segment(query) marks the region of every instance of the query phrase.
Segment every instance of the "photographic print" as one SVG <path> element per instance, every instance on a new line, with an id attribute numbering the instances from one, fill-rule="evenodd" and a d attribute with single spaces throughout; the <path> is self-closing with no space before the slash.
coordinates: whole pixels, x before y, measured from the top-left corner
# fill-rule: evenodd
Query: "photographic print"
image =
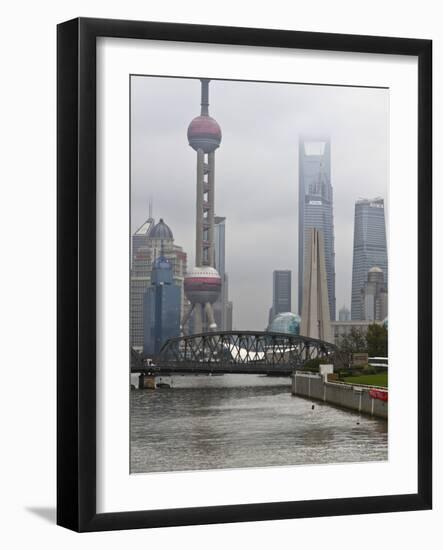
<path id="1" fill-rule="evenodd" d="M 432 508 L 432 44 L 430 40 L 152 22 L 78 18 L 57 26 L 57 523 L 80 532 L 420 510 Z"/>
<path id="2" fill-rule="evenodd" d="M 131 361 L 130 426 L 130 472 L 139 473 L 384 461 L 388 460 L 388 141 L 389 89 L 379 88 L 130 75 L 130 353 Z"/>

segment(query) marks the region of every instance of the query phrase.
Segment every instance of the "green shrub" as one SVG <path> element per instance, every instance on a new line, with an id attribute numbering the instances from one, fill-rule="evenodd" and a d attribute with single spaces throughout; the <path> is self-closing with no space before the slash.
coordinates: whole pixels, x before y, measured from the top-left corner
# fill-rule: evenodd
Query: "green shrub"
<path id="1" fill-rule="evenodd" d="M 307 361 L 304 365 L 304 370 L 306 370 L 312 372 L 319 372 L 319 367 L 321 363 L 321 359 L 319 358 L 315 358 Z"/>
<path id="2" fill-rule="evenodd" d="M 358 374 L 364 371 L 368 366 L 369 365 L 353 365 L 351 369 L 354 372 Z"/>
<path id="3" fill-rule="evenodd" d="M 348 369 L 344 370 L 340 370 L 338 373 L 339 378 L 343 378 L 348 377 L 352 375 L 352 371 Z"/>
<path id="4" fill-rule="evenodd" d="M 375 367 L 369 366 L 367 366 L 363 369 L 362 374 L 364 375 L 368 375 L 377 374 L 377 370 Z"/>

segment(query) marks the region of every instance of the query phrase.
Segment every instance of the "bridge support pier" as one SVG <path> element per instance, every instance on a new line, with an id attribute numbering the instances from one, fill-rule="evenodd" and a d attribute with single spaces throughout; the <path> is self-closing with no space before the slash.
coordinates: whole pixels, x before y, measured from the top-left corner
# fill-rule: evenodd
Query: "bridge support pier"
<path id="1" fill-rule="evenodd" d="M 154 375 L 140 374 L 139 379 L 139 389 L 156 389 L 156 378 Z"/>

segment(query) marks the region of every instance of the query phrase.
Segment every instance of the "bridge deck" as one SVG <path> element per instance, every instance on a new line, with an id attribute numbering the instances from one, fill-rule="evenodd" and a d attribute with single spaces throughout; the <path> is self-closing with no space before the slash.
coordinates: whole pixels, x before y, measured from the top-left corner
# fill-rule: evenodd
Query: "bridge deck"
<path id="1" fill-rule="evenodd" d="M 289 364 L 275 365 L 271 366 L 266 364 L 250 364 L 246 365 L 229 363 L 225 364 L 184 364 L 140 366 L 131 368 L 131 373 L 137 374 L 137 373 L 149 375 L 187 374 L 258 374 L 290 376 L 297 367 Z"/>

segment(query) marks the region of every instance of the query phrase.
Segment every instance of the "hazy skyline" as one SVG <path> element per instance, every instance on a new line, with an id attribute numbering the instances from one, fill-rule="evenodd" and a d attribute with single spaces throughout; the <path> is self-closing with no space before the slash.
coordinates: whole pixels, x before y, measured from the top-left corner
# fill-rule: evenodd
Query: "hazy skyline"
<path id="1" fill-rule="evenodd" d="M 209 113 L 221 125 L 222 141 L 215 158 L 215 215 L 226 217 L 226 269 L 229 276 L 229 295 L 234 304 L 234 328 L 260 330 L 266 328 L 269 309 L 272 303 L 272 272 L 276 269 L 290 269 L 292 273 L 292 309 L 297 312 L 298 218 L 298 138 L 302 134 L 329 135 L 331 142 L 331 181 L 334 191 L 334 214 L 337 311 L 344 305 L 350 307 L 351 292 L 354 203 L 359 198 L 383 197 L 387 208 L 388 158 L 388 120 L 389 92 L 385 89 L 352 88 L 291 84 L 211 80 Z M 175 241 L 188 255 L 188 267 L 194 266 L 195 240 L 196 154 L 188 145 L 186 133 L 190 121 L 200 113 L 200 83 L 198 79 L 190 79 L 136 76 L 131 82 L 131 234 L 148 218 L 148 201 L 152 198 L 154 219 L 163 218 L 173 231 Z"/>

